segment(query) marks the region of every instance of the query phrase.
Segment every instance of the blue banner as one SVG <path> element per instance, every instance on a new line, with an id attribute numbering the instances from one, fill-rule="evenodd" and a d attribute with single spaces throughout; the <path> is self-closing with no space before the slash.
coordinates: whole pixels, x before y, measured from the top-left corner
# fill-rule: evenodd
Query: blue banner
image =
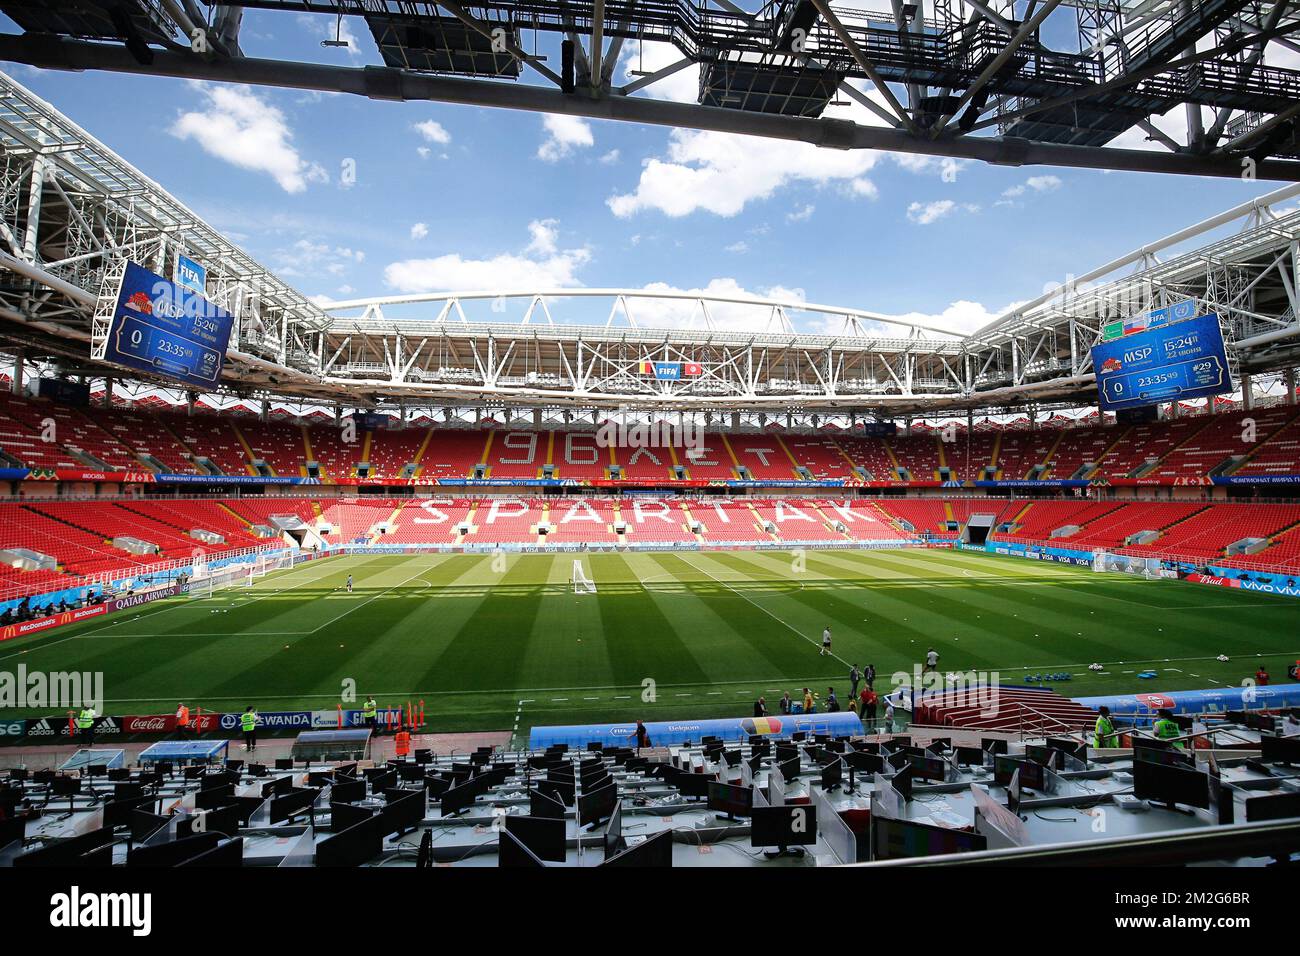
<path id="1" fill-rule="evenodd" d="M 1094 346 L 1091 351 L 1101 410 L 1111 411 L 1168 401 L 1182 400 L 1230 392 L 1233 387 L 1222 334 L 1217 315 L 1210 314 L 1156 327 Z"/>
<path id="2" fill-rule="evenodd" d="M 1210 689 L 1100 696 L 1073 698 L 1078 703 L 1093 710 L 1106 705 L 1114 716 L 1149 717 L 1159 710 L 1166 708 L 1175 713 L 1221 713 L 1228 710 L 1273 710 L 1300 705 L 1300 684 L 1275 686 L 1239 686 Z M 1246 668 L 1257 666 L 1252 659 Z"/>
<path id="3" fill-rule="evenodd" d="M 668 721 L 646 721 L 645 726 L 653 746 L 681 745 L 688 741 L 697 743 L 706 735 L 726 741 L 746 741 L 751 736 L 762 736 L 786 740 L 795 732 L 828 734 L 832 736 L 852 736 L 864 733 L 861 721 L 851 712 L 842 711 L 834 713 L 802 715 L 779 715 L 760 718 L 738 718 Z M 530 749 L 543 749 L 553 744 L 562 743 L 574 748 L 581 748 L 594 741 L 609 746 L 636 746 L 636 723 L 550 726 L 539 726 L 532 729 L 529 742 Z"/>

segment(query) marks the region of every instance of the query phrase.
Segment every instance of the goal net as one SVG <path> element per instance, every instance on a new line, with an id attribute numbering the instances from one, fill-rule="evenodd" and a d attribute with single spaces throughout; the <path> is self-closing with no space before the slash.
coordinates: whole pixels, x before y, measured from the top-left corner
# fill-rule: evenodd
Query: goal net
<path id="1" fill-rule="evenodd" d="M 1148 558 L 1116 554 L 1097 549 L 1094 553 L 1092 568 L 1095 573 L 1121 573 L 1149 580 L 1156 580 L 1162 577 L 1162 564 L 1159 558 Z"/>
<path id="2" fill-rule="evenodd" d="M 596 583 L 588 577 L 580 560 L 574 560 L 571 581 L 574 594 L 593 594 L 597 593 Z"/>

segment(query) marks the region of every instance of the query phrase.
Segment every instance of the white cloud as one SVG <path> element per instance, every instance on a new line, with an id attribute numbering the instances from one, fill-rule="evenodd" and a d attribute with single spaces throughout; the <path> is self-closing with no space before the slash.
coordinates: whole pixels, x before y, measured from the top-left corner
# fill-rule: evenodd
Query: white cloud
<path id="1" fill-rule="evenodd" d="M 748 243 L 742 240 L 724 247 L 724 251 L 736 254 L 743 254 L 747 252 L 749 248 Z"/>
<path id="2" fill-rule="evenodd" d="M 1039 193 L 1051 192 L 1059 188 L 1062 184 L 1062 180 L 1057 176 L 1048 174 L 1029 177 L 1024 183 L 1009 188 L 1003 191 L 1002 196 L 1006 198 L 1017 198 L 1022 196 L 1028 191 Z"/>
<path id="3" fill-rule="evenodd" d="M 275 257 L 275 272 L 286 277 L 305 277 L 322 275 L 339 276 L 345 273 L 350 265 L 358 265 L 364 263 L 366 256 L 363 250 L 342 246 L 332 246 L 328 243 L 302 238 L 277 253 Z"/>
<path id="4" fill-rule="evenodd" d="M 556 162 L 571 155 L 575 150 L 588 148 L 594 145 L 594 137 L 589 123 L 582 118 L 561 114 L 545 114 L 542 119 L 546 137 L 537 149 L 537 157 L 547 162 Z"/>
<path id="5" fill-rule="evenodd" d="M 813 204 L 805 204 L 800 208 L 787 214 L 785 218 L 787 222 L 792 223 L 810 220 L 816 208 Z"/>
<path id="6" fill-rule="evenodd" d="M 528 228 L 531 239 L 526 251 L 531 254 L 545 256 L 554 254 L 557 250 L 558 228 L 558 219 L 546 219 L 530 221 Z"/>
<path id="7" fill-rule="evenodd" d="M 602 155 L 599 159 L 599 162 L 606 165 L 611 165 L 617 162 L 620 157 L 620 150 L 615 148 Z"/>
<path id="8" fill-rule="evenodd" d="M 182 140 L 194 140 L 207 153 L 246 170 L 269 174 L 285 192 L 296 193 L 304 191 L 310 182 L 328 182 L 328 175 L 319 164 L 305 160 L 293 144 L 293 134 L 282 111 L 246 89 L 228 86 L 196 86 L 206 100 L 206 108 L 182 113 L 172 126 L 171 134 Z"/>
<path id="9" fill-rule="evenodd" d="M 675 129 L 670 133 L 667 157 L 646 160 L 635 190 L 611 196 L 606 202 L 614 214 L 622 219 L 647 210 L 656 210 L 676 219 L 701 210 L 728 218 L 739 214 L 750 201 L 767 199 L 801 182 L 822 185 L 839 181 L 847 183 L 856 195 L 870 195 L 874 188 L 864 176 L 877 163 L 877 155 L 869 151 L 844 151 L 820 149 L 810 144 L 723 133 Z"/>
<path id="10" fill-rule="evenodd" d="M 418 146 L 416 150 L 421 159 L 428 159 L 432 152 L 431 148 L 424 146 Z"/>
<path id="11" fill-rule="evenodd" d="M 386 284 L 400 292 L 487 290 L 524 291 L 542 288 L 580 286 L 578 272 L 592 257 L 586 247 L 562 250 L 557 247 L 558 221 L 540 219 L 529 224 L 530 242 L 520 253 L 504 253 L 484 259 L 469 259 L 456 254 L 391 262 L 384 270 Z"/>
<path id="12" fill-rule="evenodd" d="M 907 216 L 909 220 L 920 225 L 929 225 L 956 212 L 974 213 L 979 211 L 979 205 L 968 203 L 960 203 L 947 199 L 924 203 L 915 201 L 909 204 L 907 211 Z"/>
<path id="13" fill-rule="evenodd" d="M 410 238 L 413 240 L 420 240 L 426 238 L 429 232 L 428 226 L 422 222 L 417 222 L 410 227 Z"/>
<path id="14" fill-rule="evenodd" d="M 704 327 L 704 317 L 698 305 L 692 299 L 654 299 L 636 298 L 629 301 L 628 308 L 640 327 L 660 329 L 665 328 Z M 743 287 L 732 277 L 719 277 L 711 280 L 706 286 L 685 289 L 662 283 L 652 283 L 642 287 L 649 292 L 684 293 L 688 295 L 708 295 L 725 297 L 772 298 L 796 302 L 807 301 L 803 290 L 780 287 L 752 290 Z M 728 330 L 760 332 L 772 327 L 772 310 L 769 306 L 711 302 L 708 306 L 709 316 L 715 327 Z"/>
<path id="15" fill-rule="evenodd" d="M 439 123 L 432 120 L 425 120 L 411 125 L 412 127 L 426 142 L 446 145 L 451 142 L 451 134 Z"/>

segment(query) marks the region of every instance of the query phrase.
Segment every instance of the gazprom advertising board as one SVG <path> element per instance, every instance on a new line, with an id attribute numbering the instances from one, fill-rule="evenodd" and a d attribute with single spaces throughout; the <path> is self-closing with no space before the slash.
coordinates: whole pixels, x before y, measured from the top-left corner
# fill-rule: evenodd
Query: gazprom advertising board
<path id="1" fill-rule="evenodd" d="M 154 273 L 133 262 L 128 262 L 119 288 L 105 352 L 105 359 L 125 366 L 166 376 L 197 387 L 212 388 L 219 381 L 233 322 L 231 315 L 202 296 Z"/>
<path id="2" fill-rule="evenodd" d="M 1150 329 L 1094 346 L 1091 352 L 1098 387 L 1100 408 L 1104 411 L 1114 411 L 1162 402 L 1188 399 L 1230 392 L 1233 386 L 1218 316 L 1209 314 Z"/>

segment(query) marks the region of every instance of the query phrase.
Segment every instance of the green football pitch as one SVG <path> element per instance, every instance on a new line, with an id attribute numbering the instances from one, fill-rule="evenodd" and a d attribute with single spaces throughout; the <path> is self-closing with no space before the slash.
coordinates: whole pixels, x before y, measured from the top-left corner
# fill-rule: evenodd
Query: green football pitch
<path id="1" fill-rule="evenodd" d="M 1026 674 L 1069 671 L 1072 682 L 1048 685 L 1071 696 L 1235 685 L 1265 662 L 1277 682 L 1286 680 L 1285 664 L 1300 657 L 1300 606 L 1285 598 L 1171 581 L 1150 581 L 1059 565 L 944 550 L 584 554 L 581 558 L 599 593 L 575 596 L 569 584 L 575 555 L 351 556 L 309 563 L 209 597 L 165 601 L 107 619 L 0 645 L 0 670 L 102 671 L 108 714 L 170 713 L 179 700 L 208 711 L 334 709 L 348 680 L 386 705 L 424 700 L 430 731 L 526 730 L 536 724 L 747 716 L 755 698 L 809 687 L 846 694 L 849 664 L 876 665 L 879 690 L 896 671 L 910 671 L 931 645 L 941 654 L 940 670 L 998 672 L 1005 683 L 1021 683 Z M 834 657 L 818 656 L 821 632 L 831 626 Z M 1158 670 L 1156 680 L 1138 680 L 1138 670 Z M 1102 674 L 1086 670 L 1091 661 L 1105 665 Z M 354 575 L 354 593 L 342 587 Z"/>

